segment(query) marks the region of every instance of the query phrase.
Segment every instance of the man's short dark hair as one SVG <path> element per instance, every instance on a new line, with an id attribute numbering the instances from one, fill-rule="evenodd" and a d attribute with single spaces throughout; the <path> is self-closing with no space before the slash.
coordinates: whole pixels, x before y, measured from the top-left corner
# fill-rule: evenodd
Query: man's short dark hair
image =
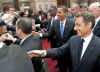
<path id="1" fill-rule="evenodd" d="M 19 20 L 18 18 L 17 25 L 18 29 L 20 29 L 24 32 L 22 33 L 28 34 L 32 33 L 32 19 L 30 18 L 20 18 Z"/>
<path id="2" fill-rule="evenodd" d="M 92 14 L 92 13 L 85 11 L 86 12 L 82 12 L 76 15 L 76 17 L 82 17 L 85 23 L 88 24 L 90 21 L 92 24 L 92 29 L 94 27 L 95 23 L 95 18 Z"/>

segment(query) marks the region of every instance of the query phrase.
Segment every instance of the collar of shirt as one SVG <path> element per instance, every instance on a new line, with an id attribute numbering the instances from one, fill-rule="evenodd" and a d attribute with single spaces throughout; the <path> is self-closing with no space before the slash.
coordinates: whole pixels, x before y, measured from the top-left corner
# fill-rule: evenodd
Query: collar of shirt
<path id="1" fill-rule="evenodd" d="M 83 47 L 81 57 L 82 58 L 90 42 L 93 36 L 93 33 L 90 34 L 90 35 L 82 39 L 84 39 L 85 40 L 83 44 Z"/>
<path id="2" fill-rule="evenodd" d="M 84 42 L 90 42 L 91 38 L 92 40 L 93 33 L 92 32 L 89 36 L 82 38 L 86 41 Z"/>
<path id="3" fill-rule="evenodd" d="M 23 39 L 21 40 L 20 45 L 29 37 L 33 34 L 31 34 L 29 35 Z"/>
<path id="4" fill-rule="evenodd" d="M 63 27 L 65 27 L 66 19 L 64 21 L 60 21 L 60 26 L 62 22 L 64 23 Z"/>

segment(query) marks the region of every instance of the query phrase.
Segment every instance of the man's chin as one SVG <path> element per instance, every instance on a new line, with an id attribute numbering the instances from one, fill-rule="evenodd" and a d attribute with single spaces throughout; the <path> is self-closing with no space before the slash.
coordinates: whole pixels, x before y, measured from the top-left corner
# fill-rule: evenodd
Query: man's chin
<path id="1" fill-rule="evenodd" d="M 81 34 L 77 33 L 78 36 L 81 36 Z"/>

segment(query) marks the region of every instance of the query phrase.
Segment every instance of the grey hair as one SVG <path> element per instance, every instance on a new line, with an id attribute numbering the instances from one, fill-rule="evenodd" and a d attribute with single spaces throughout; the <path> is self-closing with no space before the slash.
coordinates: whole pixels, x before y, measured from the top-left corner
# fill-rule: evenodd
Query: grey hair
<path id="1" fill-rule="evenodd" d="M 93 8 L 100 8 L 100 3 L 98 2 L 93 2 L 93 4 L 92 2 L 88 8 L 90 9 Z"/>

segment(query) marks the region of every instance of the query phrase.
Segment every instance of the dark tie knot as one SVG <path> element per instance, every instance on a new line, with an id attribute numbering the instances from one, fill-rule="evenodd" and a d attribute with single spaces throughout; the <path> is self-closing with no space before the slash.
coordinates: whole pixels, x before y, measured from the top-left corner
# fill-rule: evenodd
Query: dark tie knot
<path id="1" fill-rule="evenodd" d="M 86 40 L 82 39 L 81 39 L 80 43 L 79 54 L 79 60 L 81 57 L 83 46 L 83 42 Z"/>
<path id="2" fill-rule="evenodd" d="M 85 40 L 83 39 L 81 39 L 81 43 L 85 42 Z"/>
<path id="3" fill-rule="evenodd" d="M 83 39 L 81 39 L 80 44 L 80 48 L 84 47 L 83 46 L 83 44 L 85 40 Z"/>

